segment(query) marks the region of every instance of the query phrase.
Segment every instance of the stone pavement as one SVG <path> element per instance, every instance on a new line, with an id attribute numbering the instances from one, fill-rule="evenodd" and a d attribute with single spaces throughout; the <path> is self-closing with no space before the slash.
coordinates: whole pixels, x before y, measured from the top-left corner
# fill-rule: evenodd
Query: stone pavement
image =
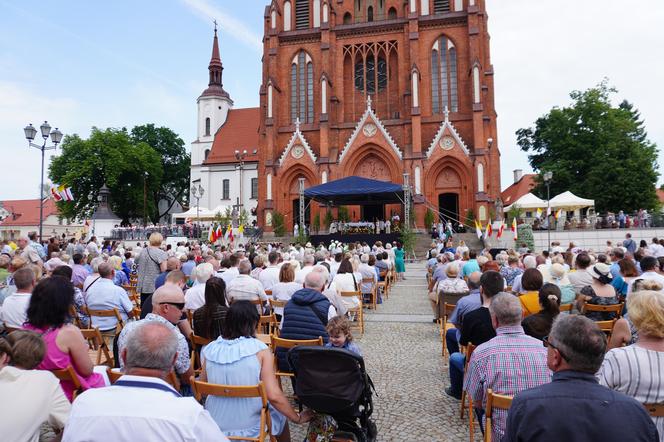
<path id="1" fill-rule="evenodd" d="M 463 421 L 459 417 L 459 402 L 445 395 L 444 390 L 449 384 L 447 361 L 441 357 L 441 342 L 436 325 L 432 323 L 433 317 L 427 295 L 424 263 L 407 264 L 406 280 L 398 282 L 394 285 L 389 298 L 374 312 L 365 313 L 365 335 L 361 336 L 357 333 L 356 340 L 363 352 L 368 372 L 376 387 L 373 418 L 378 428 L 378 441 L 469 441 L 467 412 Z M 291 425 L 292 441 L 302 441 L 305 430 L 302 426 Z M 480 432 L 476 430 L 475 440 L 481 440 Z"/>

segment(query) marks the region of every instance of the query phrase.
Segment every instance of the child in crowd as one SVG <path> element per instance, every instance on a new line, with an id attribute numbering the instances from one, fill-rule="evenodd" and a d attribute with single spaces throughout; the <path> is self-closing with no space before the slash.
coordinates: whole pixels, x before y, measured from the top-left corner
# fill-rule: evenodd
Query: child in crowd
<path id="1" fill-rule="evenodd" d="M 360 356 L 362 356 L 361 350 L 357 344 L 353 342 L 353 339 L 350 328 L 350 324 L 345 316 L 336 316 L 328 321 L 326 328 L 329 336 L 329 341 L 325 347 L 341 348 L 355 353 Z"/>

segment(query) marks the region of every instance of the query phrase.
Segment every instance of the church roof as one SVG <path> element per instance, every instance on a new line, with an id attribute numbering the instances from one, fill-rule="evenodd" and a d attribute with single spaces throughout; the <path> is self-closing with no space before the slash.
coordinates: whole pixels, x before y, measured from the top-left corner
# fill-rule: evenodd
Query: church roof
<path id="1" fill-rule="evenodd" d="M 39 199 L 29 199 L 27 200 L 6 200 L 0 201 L 1 206 L 10 213 L 4 220 L 0 222 L 0 226 L 35 226 L 39 224 Z M 55 203 L 52 199 L 48 198 L 44 200 L 43 209 L 43 221 L 49 216 L 58 214 L 58 210 Z"/>
<path id="2" fill-rule="evenodd" d="M 219 129 L 215 135 L 211 151 L 204 165 L 231 163 L 236 163 L 235 150 L 247 150 L 247 155 L 244 161 L 258 161 L 258 154 L 253 152 L 259 148 L 259 139 L 260 107 L 252 108 L 230 109 L 226 121 Z"/>

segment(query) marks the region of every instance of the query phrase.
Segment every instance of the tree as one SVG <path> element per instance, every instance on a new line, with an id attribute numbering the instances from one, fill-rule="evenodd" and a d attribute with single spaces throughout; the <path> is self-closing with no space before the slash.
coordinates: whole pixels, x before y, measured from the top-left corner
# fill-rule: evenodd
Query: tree
<path id="1" fill-rule="evenodd" d="M 551 196 L 569 190 L 582 197 L 594 198 L 597 211 L 635 211 L 640 208 L 653 209 L 657 204 L 656 183 L 659 175 L 657 161 L 657 146 L 647 139 L 647 134 L 639 113 L 630 102 L 624 101 L 617 106 L 612 105 L 610 97 L 618 91 L 609 87 L 606 80 L 597 86 L 582 92 L 576 90 L 570 94 L 573 101 L 572 106 L 560 108 L 555 107 L 547 114 L 536 120 L 535 127 L 517 130 L 517 143 L 523 151 L 529 153 L 529 162 L 535 171 L 543 172 L 547 171 L 554 172 L 551 184 Z M 540 174 L 535 192 L 541 197 L 547 194 Z"/>
<path id="2" fill-rule="evenodd" d="M 521 216 L 522 212 L 522 210 L 520 206 L 516 204 L 512 204 L 509 211 L 507 212 L 507 216 L 508 224 L 512 224 L 512 220 L 517 219 L 517 222 Z"/>
<path id="3" fill-rule="evenodd" d="M 427 229 L 431 228 L 431 227 L 435 220 L 435 216 L 433 212 L 430 208 L 427 208 L 426 212 L 425 213 L 424 220 L 425 228 Z"/>
<path id="4" fill-rule="evenodd" d="M 278 237 L 283 237 L 286 233 L 286 229 L 284 219 L 284 215 L 277 211 L 274 211 L 272 217 L 272 224 L 274 233 Z"/>
<path id="5" fill-rule="evenodd" d="M 156 208 L 161 200 L 166 201 L 167 205 L 161 213 L 152 213 L 151 218 L 156 222 L 168 213 L 177 201 L 187 204 L 190 175 L 190 155 L 186 152 L 184 141 L 174 132 L 170 129 L 165 127 L 156 127 L 152 123 L 136 127 L 131 130 L 131 138 L 134 143 L 144 142 L 155 150 L 161 159 L 163 175 L 160 185 L 150 195 Z"/>
<path id="6" fill-rule="evenodd" d="M 133 219 L 143 219 L 144 191 L 149 195 L 157 191 L 162 179 L 162 169 L 159 154 L 145 142 L 134 143 L 125 129 L 111 129 L 101 130 L 93 127 L 90 137 L 86 141 L 77 135 L 66 136 L 61 146 L 63 153 L 53 159 L 49 171 L 49 177 L 53 182 L 70 186 L 75 197 L 73 202 L 58 202 L 58 209 L 64 218 L 85 218 L 91 216 L 97 204 L 98 191 L 105 183 L 111 191 L 111 208 L 125 223 Z M 145 211 L 149 214 L 156 210 L 154 201 L 148 197 Z"/>

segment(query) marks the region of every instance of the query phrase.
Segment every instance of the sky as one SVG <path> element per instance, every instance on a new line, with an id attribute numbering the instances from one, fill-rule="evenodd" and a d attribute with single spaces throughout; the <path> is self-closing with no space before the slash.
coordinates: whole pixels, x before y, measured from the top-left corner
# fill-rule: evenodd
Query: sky
<path id="1" fill-rule="evenodd" d="M 0 172 L 0 200 L 39 197 L 40 151 L 27 146 L 22 128 L 31 122 L 36 128 L 45 120 L 65 133 L 88 137 L 91 127 L 129 127 L 149 123 L 169 127 L 181 136 L 187 145 L 196 137 L 196 99 L 207 86 L 207 67 L 211 51 L 213 18 L 219 23 L 224 85 L 238 108 L 258 106 L 261 71 L 263 16 L 268 0 L 115 0 L 111 2 L 74 1 L 0 0 L 0 153 L 6 162 Z M 640 0 L 637 5 L 623 0 L 486 0 L 494 70 L 496 107 L 498 114 L 498 142 L 502 155 L 502 188 L 513 182 L 512 169 L 530 170 L 527 157 L 516 145 L 515 130 L 531 125 L 554 106 L 565 106 L 570 103 L 569 92 L 595 86 L 605 78 L 620 92 L 614 96 L 616 103 L 625 98 L 636 105 L 644 119 L 650 140 L 660 146 L 659 170 L 664 173 L 664 129 L 659 108 L 664 101 L 664 91 L 659 84 L 664 67 L 661 51 L 664 46 L 664 4 L 659 0 Z"/>

